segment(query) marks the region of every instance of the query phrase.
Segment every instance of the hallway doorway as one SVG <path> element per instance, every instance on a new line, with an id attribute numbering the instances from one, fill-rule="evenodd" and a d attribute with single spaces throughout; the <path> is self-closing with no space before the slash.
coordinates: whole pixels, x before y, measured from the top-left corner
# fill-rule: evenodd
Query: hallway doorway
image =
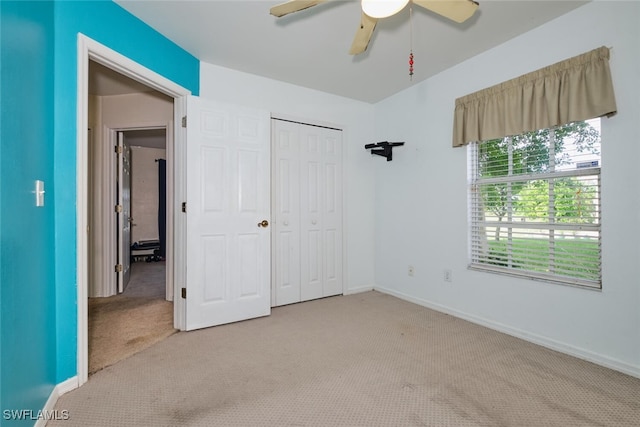
<path id="1" fill-rule="evenodd" d="M 168 215 L 167 188 L 173 189 L 167 178 L 168 145 L 172 144 L 173 98 L 154 90 L 94 61 L 89 61 L 88 92 L 88 158 L 89 204 L 88 208 L 89 228 L 87 257 L 90 277 L 87 302 L 87 344 L 88 360 L 87 373 L 91 374 L 142 350 L 174 333 L 172 280 L 168 280 L 167 253 L 173 253 L 172 242 L 167 243 L 167 219 Z"/>

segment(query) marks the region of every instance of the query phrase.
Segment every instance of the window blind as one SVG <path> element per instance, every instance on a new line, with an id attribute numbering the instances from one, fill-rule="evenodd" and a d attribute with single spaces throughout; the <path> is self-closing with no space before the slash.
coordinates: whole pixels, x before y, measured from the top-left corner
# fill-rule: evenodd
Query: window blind
<path id="1" fill-rule="evenodd" d="M 601 288 L 601 258 L 600 235 L 601 214 L 600 197 L 600 133 L 592 124 L 599 127 L 599 119 L 590 123 L 577 124 L 479 143 L 470 145 L 470 246 L 471 267 L 556 282 L 596 288 Z"/>

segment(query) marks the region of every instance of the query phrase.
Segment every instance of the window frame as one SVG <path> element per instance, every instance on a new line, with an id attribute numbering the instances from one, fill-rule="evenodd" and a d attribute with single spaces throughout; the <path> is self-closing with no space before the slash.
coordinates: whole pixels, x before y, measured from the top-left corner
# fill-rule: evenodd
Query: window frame
<path id="1" fill-rule="evenodd" d="M 602 197 L 601 160 L 594 166 L 560 170 L 555 169 L 555 127 L 548 129 L 550 137 L 547 141 L 549 152 L 549 171 L 537 173 L 513 174 L 512 137 L 500 138 L 508 143 L 508 171 L 506 175 L 494 177 L 480 177 L 479 150 L 485 141 L 468 143 L 468 183 L 467 187 L 468 207 L 468 269 L 494 273 L 558 284 L 598 290 L 602 290 L 602 227 L 601 204 Z M 480 212 L 483 203 L 480 186 L 501 183 L 507 183 L 544 181 L 553 182 L 558 179 L 595 176 L 595 185 L 597 220 L 593 223 L 565 223 L 557 222 L 551 213 L 546 222 L 527 223 L 526 227 L 546 231 L 550 255 L 546 265 L 552 270 L 558 265 L 554 262 L 556 253 L 554 237 L 557 231 L 584 231 L 597 234 L 595 239 L 589 239 L 597 243 L 597 278 L 590 279 L 551 272 L 543 272 L 520 268 L 518 263 L 527 259 L 528 255 L 518 258 L 513 262 L 514 251 L 512 245 L 513 239 L 511 234 L 514 228 L 518 231 L 526 228 L 512 221 L 515 210 L 512 202 L 518 196 L 511 193 L 511 185 L 507 185 L 506 221 L 488 221 L 479 219 L 487 210 Z M 505 251 L 508 260 L 507 265 L 499 265 L 494 261 L 490 261 L 486 228 L 492 227 L 509 229 Z M 554 207 L 550 212 L 555 212 L 555 196 L 554 185 L 549 183 L 549 205 Z M 484 256 L 480 256 L 484 238 L 486 246 Z"/>

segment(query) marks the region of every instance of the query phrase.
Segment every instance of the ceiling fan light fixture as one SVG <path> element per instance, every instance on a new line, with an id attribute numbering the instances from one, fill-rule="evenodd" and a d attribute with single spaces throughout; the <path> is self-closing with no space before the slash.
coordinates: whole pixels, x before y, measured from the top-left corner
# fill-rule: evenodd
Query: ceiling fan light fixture
<path id="1" fill-rule="evenodd" d="M 385 18 L 394 15 L 404 8 L 409 2 L 409 0 L 362 0 L 361 4 L 362 6 L 362 11 L 367 15 L 373 18 Z"/>

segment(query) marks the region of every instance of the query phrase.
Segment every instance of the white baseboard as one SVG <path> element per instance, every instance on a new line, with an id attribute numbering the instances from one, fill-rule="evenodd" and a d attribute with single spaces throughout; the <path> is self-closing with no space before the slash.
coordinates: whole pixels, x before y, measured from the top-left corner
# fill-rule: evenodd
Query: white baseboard
<path id="1" fill-rule="evenodd" d="M 362 287 L 347 289 L 343 291 L 343 295 L 349 295 L 354 294 L 371 291 L 374 290 L 374 286 L 362 286 Z"/>
<path id="2" fill-rule="evenodd" d="M 74 376 L 60 383 L 56 386 L 56 388 L 58 392 L 58 396 L 61 396 L 69 392 L 78 388 L 79 384 L 78 377 Z"/>
<path id="3" fill-rule="evenodd" d="M 78 376 L 74 376 L 56 385 L 52 391 L 42 411 L 43 414 L 48 414 L 50 415 L 54 413 L 54 409 L 59 397 L 79 387 Z M 47 423 L 46 417 L 37 420 L 33 427 L 45 427 Z"/>
<path id="4" fill-rule="evenodd" d="M 380 287 L 374 287 L 374 290 L 391 295 L 396 297 L 434 310 L 440 312 L 448 314 L 468 321 L 544 347 L 608 368 L 615 370 L 634 377 L 640 378 L 640 366 L 636 366 L 599 354 L 595 353 L 538 335 L 466 313 L 441 305 L 433 303 L 429 301 L 407 295 L 397 291 Z"/>

